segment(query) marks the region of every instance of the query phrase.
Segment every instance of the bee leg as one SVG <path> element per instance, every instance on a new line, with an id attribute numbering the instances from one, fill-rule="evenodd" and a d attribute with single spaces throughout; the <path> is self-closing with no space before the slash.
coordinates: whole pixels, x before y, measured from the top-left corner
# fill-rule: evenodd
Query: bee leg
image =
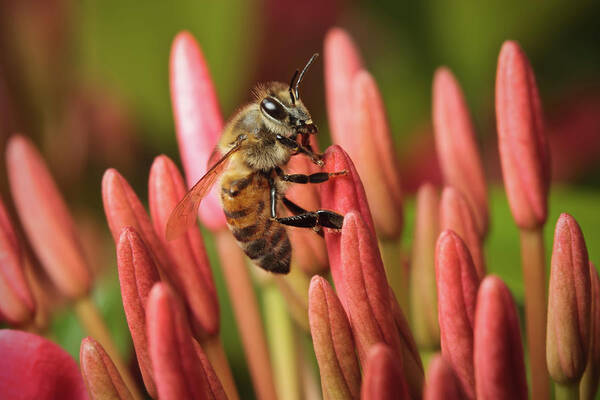
<path id="1" fill-rule="evenodd" d="M 301 153 L 306 155 L 311 158 L 312 162 L 322 167 L 324 164 L 322 160 L 322 155 L 314 153 L 311 149 L 306 147 L 294 140 L 290 138 L 277 134 L 276 138 L 280 143 L 289 148 L 294 150 L 296 152 L 293 154 L 297 154 Z"/>
<path id="2" fill-rule="evenodd" d="M 326 181 L 333 177 L 339 176 L 348 174 L 346 170 L 336 172 L 328 173 L 324 172 L 314 173 L 309 175 L 303 174 L 291 174 L 289 175 L 284 173 L 281 168 L 277 168 L 276 171 L 280 179 L 287 182 L 303 184 L 310 183 L 321 183 Z"/>
<path id="3" fill-rule="evenodd" d="M 343 224 L 343 216 L 332 211 L 326 210 L 319 210 L 312 212 L 308 212 L 301 214 L 288 217 L 283 217 L 275 218 L 279 223 L 290 226 L 307 228 L 320 229 L 321 227 L 325 227 L 333 229 L 341 229 Z"/>
<path id="4" fill-rule="evenodd" d="M 292 214 L 297 215 L 305 214 L 309 213 L 309 212 L 295 203 L 290 200 L 286 197 L 283 197 L 282 201 L 284 205 Z M 324 235 L 323 231 L 320 227 L 316 227 L 312 229 L 314 229 L 316 233 L 322 237 L 324 237 Z"/>

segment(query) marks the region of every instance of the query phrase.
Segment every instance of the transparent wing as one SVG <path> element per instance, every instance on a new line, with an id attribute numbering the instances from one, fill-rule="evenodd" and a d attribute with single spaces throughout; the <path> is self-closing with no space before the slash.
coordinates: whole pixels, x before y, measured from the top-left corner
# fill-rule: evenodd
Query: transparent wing
<path id="1" fill-rule="evenodd" d="M 225 170 L 229 162 L 229 157 L 240 149 L 245 136 L 239 136 L 231 149 L 213 165 L 199 181 L 194 185 L 177 205 L 170 215 L 166 228 L 166 236 L 167 240 L 171 240 L 175 239 L 187 231 L 196 220 L 199 206 L 202 200 L 208 193 L 219 177 Z"/>

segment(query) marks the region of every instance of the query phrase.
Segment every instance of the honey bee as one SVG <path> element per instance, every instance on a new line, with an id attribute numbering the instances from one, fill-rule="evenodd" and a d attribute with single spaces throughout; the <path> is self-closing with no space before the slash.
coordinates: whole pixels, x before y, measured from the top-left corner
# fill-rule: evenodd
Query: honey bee
<path id="1" fill-rule="evenodd" d="M 289 85 L 279 82 L 271 82 L 254 88 L 255 100 L 239 110 L 226 125 L 209 163 L 210 167 L 207 172 L 191 189 L 174 209 L 167 223 L 166 236 L 170 240 L 183 233 L 195 222 L 198 208 L 203 197 L 208 194 L 213 185 L 220 181 L 220 196 L 228 227 L 247 256 L 258 266 L 270 272 L 286 274 L 290 271 L 291 247 L 284 225 L 313 229 L 322 236 L 322 227 L 341 229 L 344 216 L 329 210 L 308 211 L 284 197 L 286 186 L 290 183 L 306 184 L 323 182 L 335 176 L 344 175 L 346 171 L 329 173 L 321 172 L 310 174 L 286 174 L 282 169 L 294 155 L 308 156 L 313 163 L 323 167 L 322 155 L 315 153 L 309 143 L 309 137 L 318 131 L 299 95 L 299 87 L 305 73 L 319 54 L 314 54 L 300 73 L 296 70 Z M 282 203 L 294 215 L 288 216 L 279 216 Z M 212 163 L 220 154 L 225 154 L 217 161 Z"/>

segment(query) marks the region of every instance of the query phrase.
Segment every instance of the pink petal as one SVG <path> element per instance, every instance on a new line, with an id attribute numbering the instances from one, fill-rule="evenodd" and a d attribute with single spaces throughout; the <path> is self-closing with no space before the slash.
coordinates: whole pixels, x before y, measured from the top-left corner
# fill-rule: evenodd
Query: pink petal
<path id="1" fill-rule="evenodd" d="M 0 320 L 6 320 L 9 324 L 18 325 L 24 324 L 33 318 L 35 310 L 35 303 L 24 273 L 24 261 L 21 252 L 21 247 L 11 221 L 7 213 L 2 199 L 0 197 Z"/>
<path id="2" fill-rule="evenodd" d="M 588 361 L 587 366 L 581 381 L 580 390 L 581 398 L 586 399 L 590 399 L 594 398 L 598 390 L 598 386 L 600 378 L 600 278 L 597 270 L 591 262 L 590 264 L 591 296 L 590 337 L 590 343 Z"/>
<path id="3" fill-rule="evenodd" d="M 176 205 L 186 192 L 184 181 L 174 163 L 167 157 L 163 155 L 156 158 L 152 166 L 149 179 L 149 196 L 150 208 L 155 231 L 163 245 L 168 251 L 173 261 L 169 266 L 172 270 L 169 275 L 178 275 L 177 282 L 182 285 L 177 289 L 184 299 L 192 320 L 195 333 L 199 336 L 217 334 L 219 329 L 219 307 L 211 269 L 200 230 L 197 226 L 191 228 L 181 237 L 167 242 L 165 236 L 165 228 L 171 212 Z"/>
<path id="4" fill-rule="evenodd" d="M 9 181 L 15 205 L 24 229 L 33 248 L 50 278 L 65 296 L 75 299 L 84 295 L 89 291 L 91 278 L 74 222 L 62 197 L 43 159 L 32 143 L 23 136 L 15 135 L 8 141 L 6 158 Z"/>
<path id="5" fill-rule="evenodd" d="M 204 174 L 207 170 L 209 159 L 218 141 L 223 128 L 223 120 L 219 107 L 216 92 L 202 52 L 197 42 L 190 33 L 185 31 L 178 34 L 173 42 L 170 60 L 170 83 L 175 125 L 180 152 L 186 175 L 188 187 L 192 187 Z M 214 191 L 202 201 L 199 212 L 203 224 L 212 230 L 224 228 L 226 223 L 218 197 Z"/>
<path id="6" fill-rule="evenodd" d="M 438 354 L 430 362 L 427 377 L 428 381 L 424 391 L 424 400 L 459 400 L 465 398 L 461 390 L 461 386 L 451 366 L 442 356 Z"/>
<path id="7" fill-rule="evenodd" d="M 20 331 L 4 329 L 0 331 L 0 397 L 13 400 L 89 399 L 77 364 L 69 354 L 61 348 L 48 340 L 37 335 Z"/>
<path id="8" fill-rule="evenodd" d="M 86 337 L 82 341 L 80 349 L 80 359 L 81 369 L 87 388 L 88 392 L 93 399 L 110 398 L 123 400 L 134 399 L 122 379 L 113 362 L 108 355 L 97 341 L 90 337 Z"/>
<path id="9" fill-rule="evenodd" d="M 146 325 L 146 304 L 151 288 L 160 279 L 156 267 L 149 250 L 136 230 L 131 227 L 125 227 L 121 233 L 117 248 L 117 259 L 122 299 L 125 313 L 142 375 L 147 391 L 152 397 L 156 398 L 156 390 L 148 344 Z"/>
<path id="10" fill-rule="evenodd" d="M 547 139 L 545 135 L 541 105 L 533 71 L 526 56 L 516 42 L 506 41 L 502 47 L 498 62 L 496 86 L 496 110 L 499 148 L 504 180 L 511 211 L 518 226 L 529 229 L 543 225 L 547 217 L 547 199 L 550 181 L 550 165 Z"/>
<path id="11" fill-rule="evenodd" d="M 579 381 L 585 369 L 588 355 L 590 338 L 591 288 L 588 255 L 583 235 L 579 226 L 573 217 L 563 212 L 557 221 L 552 255 L 548 303 L 548 316 L 546 349 L 548 370 L 554 381 L 561 383 L 569 383 Z"/>
<path id="12" fill-rule="evenodd" d="M 477 147 L 475 133 L 464 97 L 457 81 L 449 69 L 442 66 L 435 73 L 433 88 L 433 118 L 437 152 L 446 185 L 454 187 L 464 195 L 470 207 L 474 214 L 478 235 L 484 238 L 488 228 L 488 215 L 487 192 L 481 156 Z"/>
<path id="13" fill-rule="evenodd" d="M 516 307 L 511 295 L 505 284 L 497 276 L 488 276 L 482 282 L 478 293 L 474 337 L 474 356 L 476 388 L 477 398 L 482 400 L 491 399 L 527 399 L 528 393 L 526 378 L 522 343 Z"/>
<path id="14" fill-rule="evenodd" d="M 361 390 L 361 400 L 398 399 L 411 399 L 408 388 L 408 386 L 403 377 L 402 365 L 401 360 L 389 347 L 382 343 L 378 343 L 372 347 L 369 353 L 365 368 L 365 375 Z"/>
<path id="15" fill-rule="evenodd" d="M 470 255 L 466 246 L 459 236 L 451 231 L 443 231 L 439 236 L 436 249 L 436 273 L 438 297 L 438 307 L 442 354 L 455 371 L 468 398 L 475 398 L 475 385 L 473 363 L 473 331 L 476 299 L 479 280 Z"/>

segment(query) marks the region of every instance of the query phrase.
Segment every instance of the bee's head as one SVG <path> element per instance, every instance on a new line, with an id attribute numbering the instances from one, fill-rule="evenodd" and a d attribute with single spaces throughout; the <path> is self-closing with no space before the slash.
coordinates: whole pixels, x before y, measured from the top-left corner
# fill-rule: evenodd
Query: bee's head
<path id="1" fill-rule="evenodd" d="M 301 73 L 297 70 L 293 76 L 289 87 L 282 83 L 275 82 L 260 90 L 260 110 L 266 125 L 272 130 L 286 136 L 295 136 L 299 134 L 313 134 L 317 133 L 317 127 L 312 121 L 310 114 L 300 98 L 298 88 L 304 74 L 319 54 L 314 54 L 303 69 Z"/>

